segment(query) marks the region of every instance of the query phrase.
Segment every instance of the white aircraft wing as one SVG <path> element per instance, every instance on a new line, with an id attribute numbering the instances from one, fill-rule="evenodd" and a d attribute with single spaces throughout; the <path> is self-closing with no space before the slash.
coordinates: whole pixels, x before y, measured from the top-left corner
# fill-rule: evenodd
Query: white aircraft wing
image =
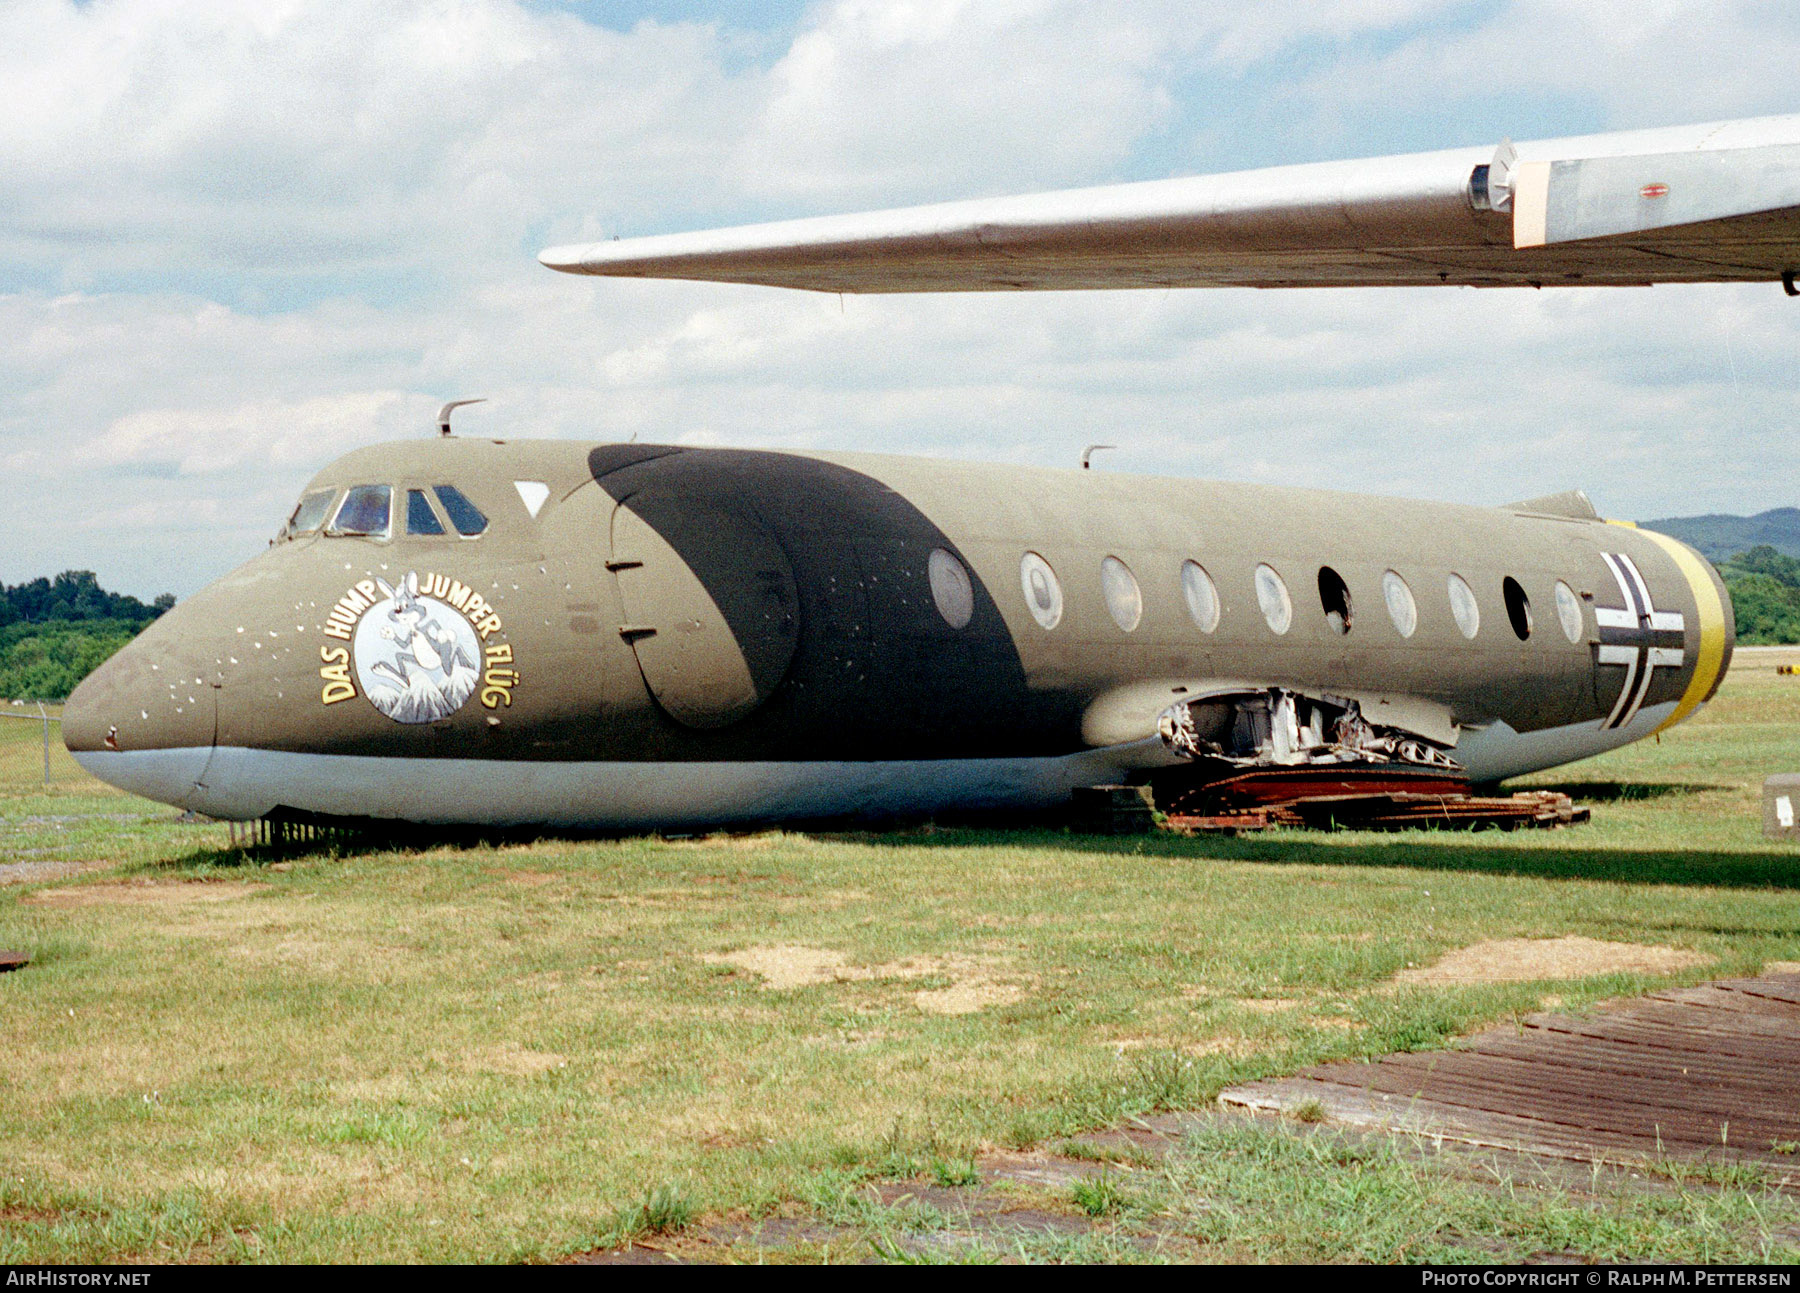
<path id="1" fill-rule="evenodd" d="M 550 248 L 539 259 L 551 268 L 577 274 L 735 282 L 849 293 L 1222 286 L 1505 285 L 1641 285 L 1659 282 L 1784 281 L 1792 292 L 1800 260 L 1800 114 L 1224 174 L 950 203 Z"/>

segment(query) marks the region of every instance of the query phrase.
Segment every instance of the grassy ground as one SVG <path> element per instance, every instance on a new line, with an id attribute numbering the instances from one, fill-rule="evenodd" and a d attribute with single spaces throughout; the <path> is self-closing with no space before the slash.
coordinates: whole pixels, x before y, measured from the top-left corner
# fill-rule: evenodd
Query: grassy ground
<path id="1" fill-rule="evenodd" d="M 1571 1006 L 1656 985 L 1753 972 L 1766 960 L 1800 960 L 1800 857 L 1759 837 L 1758 784 L 1769 772 L 1800 769 L 1800 684 L 1760 654 L 1737 669 L 1707 713 L 1665 738 L 1545 777 L 1594 807 L 1593 825 L 1554 833 L 1389 836 L 1288 833 L 1237 842 L 958 829 L 883 836 L 770 835 L 305 855 L 271 867 L 225 850 L 225 826 L 192 824 L 85 779 L 58 748 L 46 790 L 36 727 L 0 721 L 0 862 L 102 862 L 104 870 L 0 888 L 0 946 L 30 951 L 32 967 L 0 978 L 0 1260 L 548 1260 L 686 1218 L 826 1206 L 845 1183 L 954 1165 L 986 1146 L 1033 1147 L 1150 1110 L 1199 1106 L 1229 1082 L 1331 1058 L 1430 1046 L 1557 998 Z M 1555 1191 L 1471 1191 L 1410 1160 L 1351 1159 L 1321 1169 L 1310 1141 L 1251 1127 L 1134 1180 L 1130 1201 L 1221 1257 L 1490 1259 L 1548 1249 L 1617 1256 L 1791 1258 L 1800 1211 L 1750 1180 L 1572 1206 Z M 1712 963 L 1665 979 L 1626 974 L 1573 982 L 1395 989 L 1393 974 L 1480 939 L 1567 934 L 1693 949 Z"/>

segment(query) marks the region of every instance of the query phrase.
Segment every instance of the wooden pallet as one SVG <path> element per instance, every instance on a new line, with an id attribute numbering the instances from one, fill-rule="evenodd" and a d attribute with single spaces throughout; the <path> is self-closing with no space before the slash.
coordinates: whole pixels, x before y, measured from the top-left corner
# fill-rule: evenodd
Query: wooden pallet
<path id="1" fill-rule="evenodd" d="M 1550 827 L 1586 822 L 1591 813 L 1558 791 L 1532 791 L 1501 797 L 1397 791 L 1316 796 L 1242 807 L 1223 807 L 1197 814 L 1178 813 L 1167 816 L 1168 828 L 1192 834 L 1243 834 L 1280 826 L 1325 829 L 1389 830 L 1434 828 L 1455 829 Z"/>
<path id="2" fill-rule="evenodd" d="M 1479 1035 L 1448 1051 L 1390 1055 L 1375 1061 L 1321 1065 L 1293 1077 L 1251 1083 L 1222 1092 L 1221 1103 L 1257 1110 L 1291 1112 L 1305 1105 L 1343 1123 L 1425 1134 L 1461 1142 L 1587 1159 L 1694 1157 L 1764 1160 L 1800 1171 L 1800 1087 L 1791 1078 L 1800 1059 L 1800 975 L 1769 975 L 1656 993 L 1591 1015 L 1546 1014 Z"/>

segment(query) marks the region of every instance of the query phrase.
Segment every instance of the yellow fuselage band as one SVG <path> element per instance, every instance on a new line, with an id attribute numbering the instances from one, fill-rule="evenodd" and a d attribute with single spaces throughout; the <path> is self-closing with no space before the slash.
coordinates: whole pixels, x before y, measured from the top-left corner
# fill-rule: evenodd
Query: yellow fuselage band
<path id="1" fill-rule="evenodd" d="M 1699 644 L 1693 672 L 1688 685 L 1676 708 L 1654 731 L 1660 732 L 1683 721 L 1699 707 L 1712 690 L 1724 662 L 1726 630 L 1725 609 L 1712 575 L 1698 556 L 1686 546 L 1666 535 L 1642 528 L 1636 532 L 1656 543 L 1668 553 L 1691 587 L 1695 600 L 1700 629 Z"/>

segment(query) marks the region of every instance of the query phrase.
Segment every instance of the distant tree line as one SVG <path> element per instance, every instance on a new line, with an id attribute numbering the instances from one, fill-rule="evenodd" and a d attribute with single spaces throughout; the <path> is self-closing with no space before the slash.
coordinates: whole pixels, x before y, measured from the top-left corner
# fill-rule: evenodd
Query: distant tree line
<path id="1" fill-rule="evenodd" d="M 1800 560 L 1786 555 L 1764 543 L 1732 556 L 1717 567 L 1731 595 L 1736 618 L 1737 640 L 1745 645 L 1800 643 Z"/>
<path id="2" fill-rule="evenodd" d="M 15 586 L 0 585 L 0 698 L 62 700 L 84 677 L 176 602 L 168 593 L 147 604 L 136 598 L 102 590 L 93 571 L 68 571 L 51 578 L 40 578 Z"/>
<path id="3" fill-rule="evenodd" d="M 164 594 L 148 605 L 133 596 L 108 592 L 100 587 L 95 573 L 90 571 L 67 571 L 52 578 L 43 577 L 15 586 L 0 585 L 0 628 L 17 623 L 42 624 L 59 621 L 121 620 L 144 625 L 175 605 L 173 594 Z"/>

